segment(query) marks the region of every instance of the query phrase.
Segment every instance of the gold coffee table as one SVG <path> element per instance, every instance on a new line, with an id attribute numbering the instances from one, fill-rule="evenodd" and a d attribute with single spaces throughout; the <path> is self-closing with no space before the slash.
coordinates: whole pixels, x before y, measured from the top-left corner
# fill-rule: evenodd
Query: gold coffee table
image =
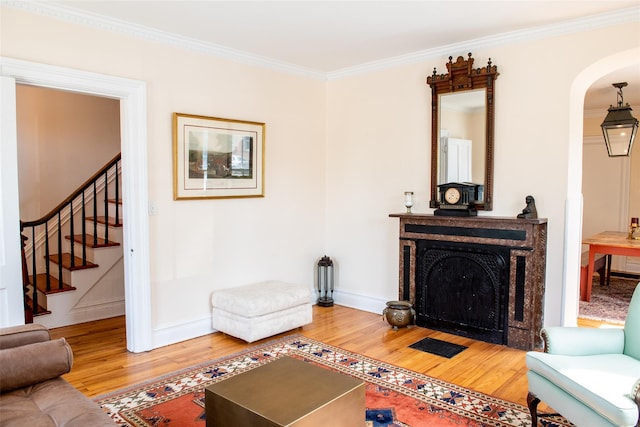
<path id="1" fill-rule="evenodd" d="M 269 427 L 278 426 L 307 427 L 325 425 L 344 427 L 364 426 L 365 418 L 365 382 L 357 379 L 289 357 L 282 357 L 266 364 L 205 388 L 206 427 Z"/>

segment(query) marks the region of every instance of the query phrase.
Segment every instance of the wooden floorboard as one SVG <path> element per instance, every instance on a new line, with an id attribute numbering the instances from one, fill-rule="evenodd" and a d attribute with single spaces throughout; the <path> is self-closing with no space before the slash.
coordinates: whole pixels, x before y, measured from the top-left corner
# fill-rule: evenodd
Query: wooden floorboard
<path id="1" fill-rule="evenodd" d="M 314 307 L 314 320 L 312 324 L 278 336 L 296 333 L 342 348 L 507 400 L 526 405 L 527 383 L 526 377 L 525 352 L 499 345 L 491 344 L 414 326 L 393 331 L 380 315 L 340 306 L 326 307 Z M 53 329 L 52 334 L 54 338 L 65 337 L 74 351 L 74 364 L 71 372 L 65 375 L 65 379 L 88 396 L 93 397 L 134 385 L 187 367 L 241 351 L 274 338 L 270 338 L 250 344 L 219 332 L 142 353 L 131 353 L 126 350 L 125 317 L 117 317 L 110 319 Z M 466 350 L 450 359 L 411 349 L 409 345 L 426 337 L 431 337 L 467 346 Z"/>

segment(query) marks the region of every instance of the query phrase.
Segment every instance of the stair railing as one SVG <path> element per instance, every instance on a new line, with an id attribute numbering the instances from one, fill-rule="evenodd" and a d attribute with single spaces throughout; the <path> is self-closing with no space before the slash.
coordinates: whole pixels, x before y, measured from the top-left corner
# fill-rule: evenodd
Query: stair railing
<path id="1" fill-rule="evenodd" d="M 23 279 L 25 299 L 29 297 L 29 286 L 32 285 L 32 314 L 36 315 L 42 312 L 38 303 L 37 278 L 40 273 L 44 275 L 46 293 L 52 291 L 52 276 L 58 281 L 57 289 L 62 290 L 64 286 L 63 279 L 63 227 L 68 221 L 68 230 L 70 237 L 70 261 L 71 269 L 87 265 L 87 246 L 91 244 L 87 239 L 87 222 L 92 222 L 93 246 L 98 246 L 98 226 L 104 226 L 104 240 L 108 241 L 109 220 L 108 216 L 109 184 L 113 182 L 115 205 L 115 226 L 120 226 L 120 183 L 121 154 L 119 153 L 110 161 L 57 206 L 41 218 L 33 221 L 19 221 L 22 235 Z M 54 245 L 58 255 L 57 271 L 52 275 L 50 264 L 50 245 Z M 102 192 L 104 196 L 104 222 L 98 217 L 98 195 Z M 75 216 L 78 216 L 81 222 L 81 242 L 75 242 Z M 75 243 L 81 243 L 81 254 L 76 258 Z M 89 203 L 92 211 L 87 213 Z M 55 241 L 51 243 L 53 234 Z M 30 236 L 31 243 L 27 245 Z M 30 265 L 31 272 L 27 271 Z"/>

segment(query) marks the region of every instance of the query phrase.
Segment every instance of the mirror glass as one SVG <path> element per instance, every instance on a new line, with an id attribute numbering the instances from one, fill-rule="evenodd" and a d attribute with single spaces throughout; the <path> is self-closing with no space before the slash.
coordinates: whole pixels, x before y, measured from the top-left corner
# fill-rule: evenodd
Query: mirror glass
<path id="1" fill-rule="evenodd" d="M 452 182 L 469 182 L 481 185 L 484 189 L 485 171 L 486 129 L 486 89 L 478 89 L 469 91 L 443 94 L 439 96 L 439 120 L 438 127 L 439 141 L 438 164 L 438 174 L 437 185 Z"/>
<path id="2" fill-rule="evenodd" d="M 438 185 L 450 183 L 471 183 L 478 184 L 474 206 L 474 210 L 492 210 L 493 200 L 494 105 L 495 81 L 499 75 L 497 68 L 489 59 L 486 66 L 473 68 L 474 60 L 470 52 L 466 58 L 459 56 L 455 62 L 451 56 L 446 66 L 448 72 L 440 74 L 434 69 L 433 74 L 427 77 L 427 83 L 431 88 L 431 167 L 430 180 L 431 198 L 429 206 L 433 208 L 440 208 Z"/>

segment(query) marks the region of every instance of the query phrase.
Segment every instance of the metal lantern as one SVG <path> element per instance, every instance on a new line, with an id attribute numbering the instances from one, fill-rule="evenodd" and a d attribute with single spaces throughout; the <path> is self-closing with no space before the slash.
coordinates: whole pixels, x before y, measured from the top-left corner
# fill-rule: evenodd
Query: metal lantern
<path id="1" fill-rule="evenodd" d="M 318 306 L 327 307 L 333 306 L 334 303 L 333 298 L 334 285 L 333 266 L 332 259 L 325 255 L 319 260 L 317 267 L 317 284 L 318 298 L 317 302 Z"/>
<path id="2" fill-rule="evenodd" d="M 627 86 L 626 82 L 612 84 L 618 89 L 617 98 L 617 107 L 611 106 L 605 119 L 601 125 L 609 157 L 630 156 L 636 134 L 639 126 L 639 122 L 631 113 L 632 110 L 628 103 L 624 106 L 622 88 Z"/>

